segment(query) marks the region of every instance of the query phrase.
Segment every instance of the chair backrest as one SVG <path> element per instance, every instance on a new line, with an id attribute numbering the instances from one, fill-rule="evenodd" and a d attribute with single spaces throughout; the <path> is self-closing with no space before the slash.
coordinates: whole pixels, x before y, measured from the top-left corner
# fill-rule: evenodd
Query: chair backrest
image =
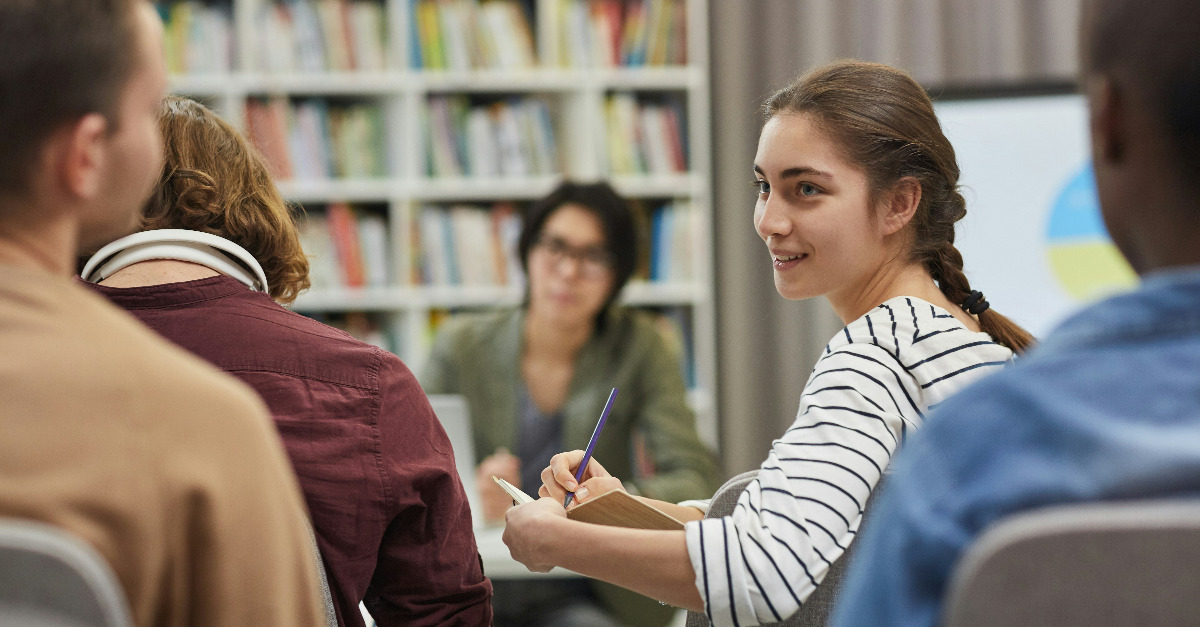
<path id="1" fill-rule="evenodd" d="M 307 525 L 310 553 L 315 563 L 318 579 L 319 590 L 322 596 L 324 618 L 328 627 L 338 627 L 336 608 L 332 598 L 332 593 L 323 560 L 314 531 L 311 524 Z"/>
<path id="2" fill-rule="evenodd" d="M 1200 622 L 1200 500 L 1144 500 L 1055 506 L 1016 514 L 991 525 L 970 547 L 956 565 L 947 589 L 943 624 L 950 626 L 1045 625 L 1075 626 L 1080 625 L 1194 625 Z"/>
<path id="3" fill-rule="evenodd" d="M 796 613 L 779 623 L 768 623 L 772 625 L 815 627 L 822 627 L 827 624 L 841 589 L 842 581 L 852 559 L 854 546 L 852 543 L 837 561 L 833 562 L 821 583 L 807 599 Z M 706 518 L 722 517 L 732 514 L 741 495 L 749 483 L 757 477 L 758 469 L 739 474 L 727 481 L 713 496 Z M 867 523 L 872 502 L 886 481 L 886 475 L 871 492 L 864 507 L 864 514 L 859 530 L 859 534 Z M 688 611 L 685 627 L 705 627 L 710 624 L 705 614 Z"/>
<path id="4" fill-rule="evenodd" d="M 88 626 L 99 627 L 129 627 L 133 625 L 125 594 L 110 566 L 91 546 L 62 529 L 43 523 L 22 519 L 0 518 L 0 625 L 32 625 L 62 627 Z"/>
<path id="5" fill-rule="evenodd" d="M 454 451 L 455 463 L 470 505 L 472 513 L 480 512 L 475 471 L 476 466 L 473 433 L 470 421 L 468 405 L 463 395 L 444 394 L 442 395 L 427 395 L 431 405 L 448 436 Z M 478 526 L 483 522 L 477 518 L 474 525 Z"/>

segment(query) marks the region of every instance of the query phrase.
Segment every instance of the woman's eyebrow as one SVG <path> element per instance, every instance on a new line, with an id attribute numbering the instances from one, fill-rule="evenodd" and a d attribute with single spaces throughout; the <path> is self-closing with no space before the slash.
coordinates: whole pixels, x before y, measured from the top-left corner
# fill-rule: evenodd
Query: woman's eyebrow
<path id="1" fill-rule="evenodd" d="M 805 175 L 810 176 L 832 178 L 834 174 L 808 166 L 795 166 L 782 171 L 780 175 L 781 179 L 787 179 Z M 752 171 L 765 177 L 765 173 L 759 165 L 755 164 Z"/>

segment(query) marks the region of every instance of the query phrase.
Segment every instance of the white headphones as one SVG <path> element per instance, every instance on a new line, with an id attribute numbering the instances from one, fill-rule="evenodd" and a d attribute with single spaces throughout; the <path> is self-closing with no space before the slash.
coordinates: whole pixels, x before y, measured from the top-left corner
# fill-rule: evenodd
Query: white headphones
<path id="1" fill-rule="evenodd" d="M 87 261 L 81 273 L 82 280 L 97 283 L 126 267 L 146 260 L 165 259 L 196 263 L 236 279 L 256 291 L 268 292 L 268 284 L 262 267 L 247 250 L 228 239 L 204 232 L 180 229 L 160 229 L 136 233 L 110 243 L 99 250 Z"/>

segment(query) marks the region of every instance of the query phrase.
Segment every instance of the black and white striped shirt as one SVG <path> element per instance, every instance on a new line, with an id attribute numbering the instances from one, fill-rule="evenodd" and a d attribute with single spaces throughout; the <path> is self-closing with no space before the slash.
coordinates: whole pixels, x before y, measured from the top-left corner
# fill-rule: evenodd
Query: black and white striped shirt
<path id="1" fill-rule="evenodd" d="M 1010 363 L 1014 353 L 985 334 L 969 331 L 945 310 L 917 298 L 892 298 L 847 326 L 831 340 L 806 383 L 795 422 L 774 444 L 755 481 L 747 487 L 731 516 L 687 523 L 686 532 L 688 552 L 696 573 L 696 582 L 713 625 L 747 625 L 779 621 L 794 613 L 824 578 L 830 564 L 841 556 L 855 536 L 861 520 L 863 504 L 909 431 L 920 426 L 927 411 L 964 386 Z"/>

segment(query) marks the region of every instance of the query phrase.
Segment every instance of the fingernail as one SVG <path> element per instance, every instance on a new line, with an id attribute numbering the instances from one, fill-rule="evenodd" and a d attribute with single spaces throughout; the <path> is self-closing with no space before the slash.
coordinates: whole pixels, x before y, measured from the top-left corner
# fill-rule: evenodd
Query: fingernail
<path id="1" fill-rule="evenodd" d="M 588 497 L 588 490 L 585 486 L 575 491 L 575 501 L 582 501 Z"/>
<path id="2" fill-rule="evenodd" d="M 575 491 L 578 487 L 578 485 L 573 481 L 569 481 L 567 486 L 570 491 Z"/>

